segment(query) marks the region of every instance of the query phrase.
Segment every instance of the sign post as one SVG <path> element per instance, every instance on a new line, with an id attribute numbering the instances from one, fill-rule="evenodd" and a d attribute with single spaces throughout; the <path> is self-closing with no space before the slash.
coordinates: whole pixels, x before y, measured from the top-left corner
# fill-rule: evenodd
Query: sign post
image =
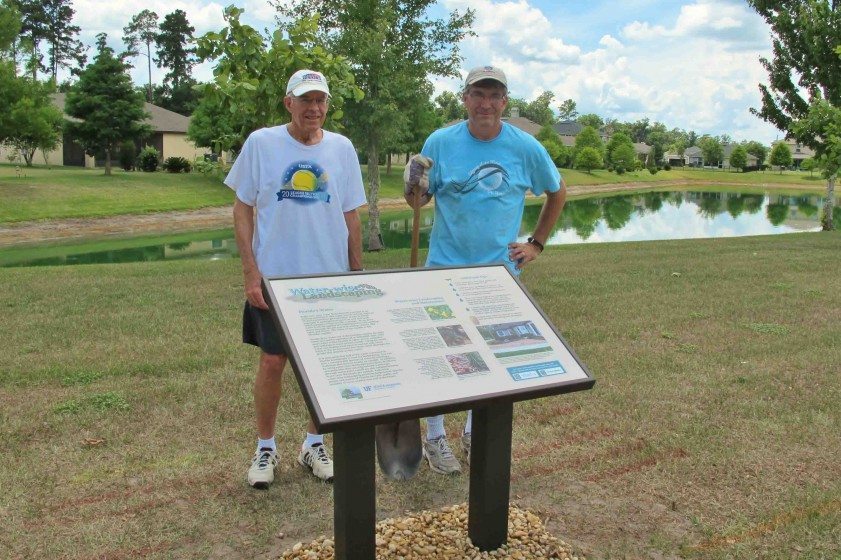
<path id="1" fill-rule="evenodd" d="M 472 542 L 482 550 L 493 550 L 506 543 L 514 402 L 589 389 L 596 381 L 516 277 L 502 265 L 395 270 L 273 278 L 263 278 L 263 289 L 273 317 L 289 349 L 289 358 L 313 421 L 320 433 L 334 432 L 334 518 L 336 559 L 375 559 L 375 513 L 374 426 L 468 409 L 473 409 L 468 530 Z"/>

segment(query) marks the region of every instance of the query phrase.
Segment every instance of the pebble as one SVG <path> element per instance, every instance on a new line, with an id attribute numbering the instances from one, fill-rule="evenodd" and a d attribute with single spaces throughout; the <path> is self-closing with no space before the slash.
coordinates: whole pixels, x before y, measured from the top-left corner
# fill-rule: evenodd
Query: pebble
<path id="1" fill-rule="evenodd" d="M 497 550 L 482 552 L 471 544 L 467 534 L 467 504 L 443 507 L 440 511 L 425 511 L 400 518 L 386 519 L 376 524 L 376 559 L 381 560 L 533 560 L 549 559 L 566 560 L 586 560 L 582 554 L 574 554 L 570 545 L 548 534 L 538 516 L 533 513 L 514 506 L 509 506 L 508 542 Z M 278 558 L 284 560 L 334 560 L 334 543 L 332 539 L 321 536 L 309 544 L 297 543 Z"/>

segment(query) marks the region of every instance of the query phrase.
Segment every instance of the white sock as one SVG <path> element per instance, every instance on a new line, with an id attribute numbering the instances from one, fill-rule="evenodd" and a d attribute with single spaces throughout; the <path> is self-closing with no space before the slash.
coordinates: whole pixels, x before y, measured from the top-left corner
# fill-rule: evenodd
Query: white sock
<path id="1" fill-rule="evenodd" d="M 276 451 L 276 444 L 275 440 L 274 435 L 267 439 L 258 438 L 257 450 L 259 451 L 266 448 L 273 450 L 271 451 Z"/>
<path id="2" fill-rule="evenodd" d="M 302 445 L 302 450 L 312 446 L 319 444 L 323 444 L 323 435 L 317 434 L 312 434 L 307 431 L 306 437 Z"/>
<path id="3" fill-rule="evenodd" d="M 471 434 L 472 426 L 472 410 L 468 410 L 467 415 L 467 417 L 463 433 L 464 435 L 468 435 Z"/>
<path id="4" fill-rule="evenodd" d="M 444 414 L 432 417 L 426 417 L 427 430 L 426 437 L 428 441 L 430 441 L 446 435 L 444 427 Z"/>

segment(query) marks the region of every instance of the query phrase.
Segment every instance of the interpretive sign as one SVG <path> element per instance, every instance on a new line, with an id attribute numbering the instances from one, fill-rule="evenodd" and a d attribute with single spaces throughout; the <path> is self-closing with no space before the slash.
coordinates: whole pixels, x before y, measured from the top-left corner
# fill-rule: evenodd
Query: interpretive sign
<path id="1" fill-rule="evenodd" d="M 595 380 L 515 277 L 502 264 L 481 266 L 398 270 L 265 279 L 264 286 L 314 422 L 321 432 L 329 432 L 346 423 L 381 423 L 436 414 L 504 400 L 511 402 L 590 388 Z"/>

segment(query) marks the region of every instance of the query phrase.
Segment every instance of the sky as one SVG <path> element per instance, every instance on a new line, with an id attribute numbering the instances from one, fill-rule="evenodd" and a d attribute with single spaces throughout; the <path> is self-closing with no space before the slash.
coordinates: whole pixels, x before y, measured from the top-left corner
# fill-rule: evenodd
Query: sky
<path id="1" fill-rule="evenodd" d="M 728 134 L 736 140 L 757 140 L 769 144 L 783 134 L 748 111 L 760 104 L 758 84 L 768 80 L 758 58 L 771 56 L 770 27 L 742 0 L 465 0 L 439 0 L 429 15 L 439 18 L 454 10 L 475 9 L 474 36 L 466 39 L 459 45 L 464 59 L 461 79 L 431 77 L 437 94 L 444 90 L 457 91 L 466 72 L 473 66 L 491 64 L 501 67 L 508 76 L 510 95 L 531 100 L 545 91 L 553 91 L 557 103 L 569 98 L 575 100 L 579 113 L 595 113 L 604 118 L 632 121 L 643 118 L 702 134 Z M 125 0 L 74 0 L 75 23 L 82 28 L 82 42 L 93 45 L 96 33 L 108 32 L 110 45 L 121 51 L 122 30 L 132 15 L 144 8 L 155 11 L 160 17 L 177 9 L 184 10 L 197 35 L 223 28 L 223 6 L 232 3 L 246 10 L 242 20 L 260 30 L 274 28 L 274 11 L 267 0 L 206 1 L 196 0 L 148 0 L 142 4 Z M 137 57 L 132 76 L 137 83 L 146 83 L 146 57 Z M 198 80 L 211 79 L 211 65 L 203 64 L 193 71 Z M 163 72 L 153 70 L 153 81 L 159 82 Z"/>

